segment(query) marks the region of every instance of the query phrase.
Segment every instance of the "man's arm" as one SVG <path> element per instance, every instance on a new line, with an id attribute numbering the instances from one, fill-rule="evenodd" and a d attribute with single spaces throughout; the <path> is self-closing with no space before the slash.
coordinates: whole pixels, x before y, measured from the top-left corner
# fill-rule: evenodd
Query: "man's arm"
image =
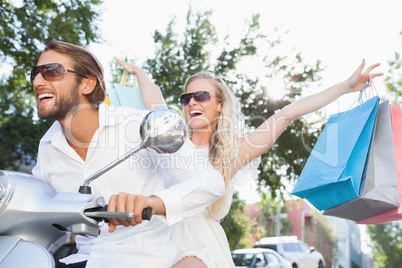
<path id="1" fill-rule="evenodd" d="M 108 211 L 132 211 L 136 216 L 133 220 L 111 219 L 109 220 L 110 231 L 114 231 L 116 225 L 133 226 L 142 222 L 141 215 L 142 210 L 147 207 L 152 207 L 153 213 L 170 225 L 189 217 L 196 215 L 205 211 L 206 208 L 225 194 L 225 186 L 223 178 L 219 172 L 211 166 L 207 158 L 203 153 L 197 152 L 191 141 L 187 140 L 179 151 L 173 154 L 160 154 L 154 153 L 155 157 L 160 158 L 155 163 L 160 163 L 164 173 L 174 179 L 177 183 L 163 190 L 148 197 L 141 195 L 133 195 L 125 193 L 121 193 L 110 198 L 108 207 Z"/>

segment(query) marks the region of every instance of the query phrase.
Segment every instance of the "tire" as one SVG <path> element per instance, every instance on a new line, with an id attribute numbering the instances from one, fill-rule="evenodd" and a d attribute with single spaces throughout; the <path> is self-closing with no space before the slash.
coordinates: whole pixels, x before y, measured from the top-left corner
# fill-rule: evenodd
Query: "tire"
<path id="1" fill-rule="evenodd" d="M 322 261 L 320 260 L 318 264 L 318 268 L 324 268 Z"/>

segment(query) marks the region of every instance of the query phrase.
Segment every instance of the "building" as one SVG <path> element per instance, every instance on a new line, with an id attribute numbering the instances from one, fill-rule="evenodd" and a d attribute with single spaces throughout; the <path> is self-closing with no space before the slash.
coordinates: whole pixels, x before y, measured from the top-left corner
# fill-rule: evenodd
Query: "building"
<path id="1" fill-rule="evenodd" d="M 336 268 L 370 268 L 374 267 L 372 255 L 367 255 L 362 252 L 361 237 L 361 231 L 358 225 L 352 221 L 340 218 L 328 216 L 322 216 L 328 220 L 336 238 L 336 248 L 327 248 L 320 246 L 319 251 L 325 256 L 333 255 L 332 260 L 328 260 L 326 261 L 332 263 L 331 267 Z M 321 238 L 316 235 L 316 229 L 319 228 L 317 222 L 314 218 L 318 216 L 319 212 L 303 199 L 285 201 L 286 205 L 289 209 L 288 213 L 288 218 L 292 224 L 292 231 L 289 235 L 293 235 L 304 241 L 308 244 L 312 246 L 318 247 Z M 332 254 L 325 254 L 325 250 L 333 250 Z"/>
<path id="2" fill-rule="evenodd" d="M 295 200 L 290 200 L 286 201 L 286 206 L 290 209 L 287 212 L 288 218 L 292 224 L 292 231 L 289 235 L 293 236 L 297 236 L 299 240 L 305 241 L 306 231 L 312 232 L 314 227 L 314 216 L 315 208 L 312 207 L 306 202 L 302 199 Z M 311 239 L 314 245 L 315 243 L 315 236 Z"/>

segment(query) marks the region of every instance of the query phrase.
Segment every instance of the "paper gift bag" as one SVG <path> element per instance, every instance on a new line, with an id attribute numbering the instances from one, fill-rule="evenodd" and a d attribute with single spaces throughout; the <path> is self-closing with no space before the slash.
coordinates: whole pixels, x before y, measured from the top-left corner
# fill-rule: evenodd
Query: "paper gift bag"
<path id="1" fill-rule="evenodd" d="M 397 187 L 399 195 L 399 200 L 400 206 L 394 209 L 380 214 L 357 222 L 359 224 L 381 224 L 402 219 L 402 165 L 402 111 L 400 105 L 397 105 L 392 107 L 391 111 L 392 127 L 394 146 L 395 159 L 397 178 Z"/>
<path id="2" fill-rule="evenodd" d="M 120 84 L 117 83 L 113 84 L 113 88 L 107 91 L 109 99 L 110 105 L 130 107 L 141 110 L 147 110 L 142 100 L 142 99 L 139 87 L 134 82 L 134 87 L 130 87 L 126 86 L 126 81 L 127 71 L 125 71 L 123 77 L 123 82 Z"/>
<path id="3" fill-rule="evenodd" d="M 362 177 L 368 155 L 377 114 L 379 98 L 376 96 L 353 109 L 340 113 L 331 116 L 317 141 L 293 190 L 292 194 L 306 199 L 319 210 L 327 209 L 351 200 L 358 196 Z"/>
<path id="4" fill-rule="evenodd" d="M 334 216 L 351 220 L 358 221 L 368 218 L 393 209 L 399 207 L 399 201 L 398 190 L 396 186 L 397 179 L 391 118 L 390 105 L 388 101 L 380 103 L 372 144 L 370 150 L 367 166 L 360 188 L 358 197 L 354 199 L 324 211 L 324 215 Z"/>

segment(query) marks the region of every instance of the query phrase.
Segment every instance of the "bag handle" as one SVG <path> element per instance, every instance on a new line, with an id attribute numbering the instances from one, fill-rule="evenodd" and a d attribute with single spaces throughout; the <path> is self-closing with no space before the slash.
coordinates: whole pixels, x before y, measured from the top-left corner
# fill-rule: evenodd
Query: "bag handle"
<path id="1" fill-rule="evenodd" d="M 124 70 L 124 72 L 121 81 L 122 79 L 122 85 L 124 86 L 126 85 L 127 71 L 128 70 Z M 138 76 L 134 75 L 134 88 L 137 88 L 137 77 Z"/>
<path id="2" fill-rule="evenodd" d="M 378 97 L 378 92 L 374 84 L 371 76 L 369 76 L 369 80 L 367 82 L 365 88 L 360 91 L 358 99 L 353 102 L 351 106 L 346 110 L 349 111 L 353 105 L 357 102 L 357 106 L 360 106 L 362 103 L 363 105 L 363 92 L 365 96 L 366 101 L 367 100 L 373 96 L 377 95 Z M 369 94 L 367 97 L 367 88 L 369 88 Z M 374 92 L 375 90 L 375 94 Z"/>
<path id="3" fill-rule="evenodd" d="M 126 84 L 127 76 L 127 72 L 125 69 L 121 79 L 122 81 L 121 85 L 122 84 L 124 87 Z M 104 103 L 110 106 L 111 105 L 110 98 L 108 94 L 109 93 L 106 93 L 105 99 Z M 137 77 L 138 76 L 134 75 L 134 88 L 137 88 Z"/>
<path id="4" fill-rule="evenodd" d="M 360 95 L 361 97 L 363 91 L 365 94 L 366 100 L 367 100 L 373 96 L 377 95 L 377 96 L 379 95 L 374 83 L 371 76 L 369 76 L 369 81 L 367 83 L 365 88 L 361 91 Z M 366 89 L 369 88 L 369 94 L 367 97 L 367 93 Z M 374 92 L 375 90 L 375 94 Z"/>

